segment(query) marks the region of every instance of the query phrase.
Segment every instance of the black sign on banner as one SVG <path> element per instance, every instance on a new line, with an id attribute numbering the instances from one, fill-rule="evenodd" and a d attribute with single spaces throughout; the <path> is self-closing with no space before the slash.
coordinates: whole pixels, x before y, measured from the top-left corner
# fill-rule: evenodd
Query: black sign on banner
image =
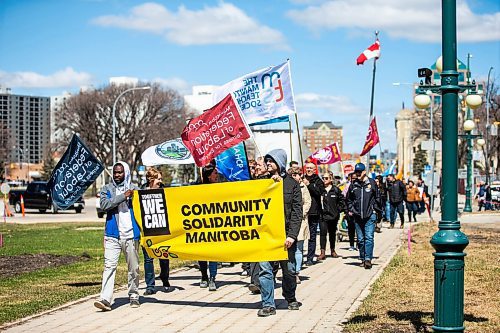
<path id="1" fill-rule="evenodd" d="M 152 189 L 148 190 L 142 190 L 138 192 L 139 196 L 142 220 L 142 227 L 144 236 L 149 236 L 168 235 L 170 234 L 165 193 L 163 189 Z"/>
<path id="2" fill-rule="evenodd" d="M 53 202 L 59 208 L 63 210 L 73 205 L 73 203 L 81 197 L 89 186 L 91 185 L 104 169 L 103 165 L 92 153 L 89 149 L 75 133 L 67 149 L 53 171 L 47 186 L 51 193 Z"/>

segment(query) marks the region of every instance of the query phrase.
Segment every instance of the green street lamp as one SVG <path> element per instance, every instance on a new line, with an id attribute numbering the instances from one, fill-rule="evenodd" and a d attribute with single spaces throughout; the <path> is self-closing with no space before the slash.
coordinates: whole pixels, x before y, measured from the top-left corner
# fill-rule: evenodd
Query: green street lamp
<path id="1" fill-rule="evenodd" d="M 440 85 L 430 85 L 429 75 L 425 68 L 423 72 L 419 71 L 419 77 L 426 77 L 426 84 L 420 83 L 418 91 L 421 95 L 429 90 L 442 95 L 443 116 L 442 123 L 442 185 L 441 189 L 442 201 L 442 214 L 438 225 L 439 229 L 432 237 L 431 244 L 435 250 L 433 254 L 434 258 L 434 323 L 432 327 L 435 332 L 464 332 L 464 258 L 466 254 L 463 252 L 469 242 L 467 236 L 460 231 L 460 223 L 458 219 L 458 170 L 457 148 L 458 130 L 458 93 L 468 90 L 470 95 L 475 93 L 475 84 L 458 85 L 457 58 L 456 18 L 456 0 L 442 0 L 442 68 Z"/>
<path id="2" fill-rule="evenodd" d="M 471 195 L 472 187 L 472 176 L 473 172 L 472 157 L 472 141 L 475 136 L 471 134 L 475 127 L 475 123 L 472 119 L 468 119 L 463 123 L 463 128 L 466 134 L 461 136 L 465 137 L 467 146 L 467 173 L 466 192 L 466 196 L 465 205 L 463 211 L 466 212 L 472 212 L 472 206 L 471 201 L 472 193 Z"/>

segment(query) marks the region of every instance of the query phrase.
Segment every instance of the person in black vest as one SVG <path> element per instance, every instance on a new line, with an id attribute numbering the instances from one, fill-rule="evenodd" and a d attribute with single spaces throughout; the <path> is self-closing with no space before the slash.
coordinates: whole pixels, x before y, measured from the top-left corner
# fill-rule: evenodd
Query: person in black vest
<path id="1" fill-rule="evenodd" d="M 353 180 L 348 190 L 347 197 L 348 214 L 354 218 L 359 247 L 360 258 L 365 269 L 372 269 L 372 263 L 374 244 L 374 235 L 377 212 L 381 212 L 380 194 L 379 190 L 374 180 L 367 177 L 364 164 L 358 163 L 355 167 L 355 171 L 357 178 Z"/>
<path id="2" fill-rule="evenodd" d="M 314 264 L 313 260 L 315 255 L 318 224 L 320 221 L 322 213 L 321 198 L 326 192 L 323 181 L 320 178 L 316 173 L 316 165 L 311 162 L 305 163 L 305 175 L 303 180 L 309 191 L 311 198 L 311 206 L 308 215 L 308 221 L 310 233 L 310 238 L 308 242 L 308 247 L 307 260 L 305 264 L 307 266 Z"/>
<path id="3" fill-rule="evenodd" d="M 398 212 L 400 219 L 401 223 L 400 227 L 403 228 L 404 224 L 404 202 L 407 196 L 406 187 L 403 182 L 395 178 L 393 174 L 389 174 L 387 178 L 387 187 L 388 197 L 390 205 L 390 228 L 394 228 L 396 217 L 396 211 Z"/>

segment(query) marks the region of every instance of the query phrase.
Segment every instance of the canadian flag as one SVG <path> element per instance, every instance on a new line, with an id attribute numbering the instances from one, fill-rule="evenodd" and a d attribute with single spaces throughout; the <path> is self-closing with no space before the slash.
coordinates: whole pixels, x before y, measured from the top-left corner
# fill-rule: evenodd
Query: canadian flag
<path id="1" fill-rule="evenodd" d="M 378 59 L 380 56 L 380 43 L 378 39 L 377 39 L 374 44 L 373 44 L 365 50 L 358 56 L 357 61 L 357 65 L 362 65 L 365 61 L 369 59 L 374 58 Z"/>

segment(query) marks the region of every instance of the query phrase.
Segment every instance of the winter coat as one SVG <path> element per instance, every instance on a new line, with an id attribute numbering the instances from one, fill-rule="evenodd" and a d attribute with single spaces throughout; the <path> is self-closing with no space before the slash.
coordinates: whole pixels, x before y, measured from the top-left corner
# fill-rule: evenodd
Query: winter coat
<path id="1" fill-rule="evenodd" d="M 278 172 L 283 179 L 284 206 L 285 216 L 285 227 L 286 237 L 290 237 L 294 239 L 297 239 L 301 224 L 303 214 L 302 209 L 302 196 L 299 184 L 286 173 L 286 164 L 287 160 L 286 153 L 283 149 L 274 149 L 267 154 L 265 158 L 271 158 L 275 161 L 279 168 Z"/>
<path id="2" fill-rule="evenodd" d="M 346 208 L 345 204 L 345 200 L 343 195 L 340 189 L 336 186 L 332 186 L 330 190 L 323 195 L 322 207 L 323 211 L 323 219 L 327 221 L 334 220 L 338 220 L 341 212 L 345 211 Z"/>
<path id="3" fill-rule="evenodd" d="M 407 192 L 406 201 L 409 202 L 414 203 L 412 202 L 417 202 L 421 201 L 420 193 L 417 187 L 413 186 L 412 188 L 408 187 L 407 190 Z"/>
<path id="4" fill-rule="evenodd" d="M 311 197 L 307 188 L 304 184 L 300 184 L 301 191 L 302 195 L 302 204 L 303 212 L 301 225 L 297 239 L 299 241 L 303 240 L 307 240 L 310 238 L 310 234 L 307 216 L 311 205 Z"/>
<path id="5" fill-rule="evenodd" d="M 388 198 L 391 204 L 392 203 L 399 203 L 406 199 L 407 195 L 406 191 L 406 187 L 400 180 L 396 180 L 393 182 L 388 182 L 387 185 Z"/>
<path id="6" fill-rule="evenodd" d="M 364 180 L 357 179 L 350 184 L 347 195 L 347 211 L 362 219 L 369 218 L 374 211 L 381 211 L 380 192 L 374 180 L 365 176 Z"/>
<path id="7" fill-rule="evenodd" d="M 311 207 L 308 214 L 310 216 L 322 215 L 321 198 L 326 192 L 323 182 L 318 175 L 314 174 L 310 176 L 306 175 L 305 178 L 309 181 L 309 185 L 307 185 L 312 201 L 311 202 Z"/>

